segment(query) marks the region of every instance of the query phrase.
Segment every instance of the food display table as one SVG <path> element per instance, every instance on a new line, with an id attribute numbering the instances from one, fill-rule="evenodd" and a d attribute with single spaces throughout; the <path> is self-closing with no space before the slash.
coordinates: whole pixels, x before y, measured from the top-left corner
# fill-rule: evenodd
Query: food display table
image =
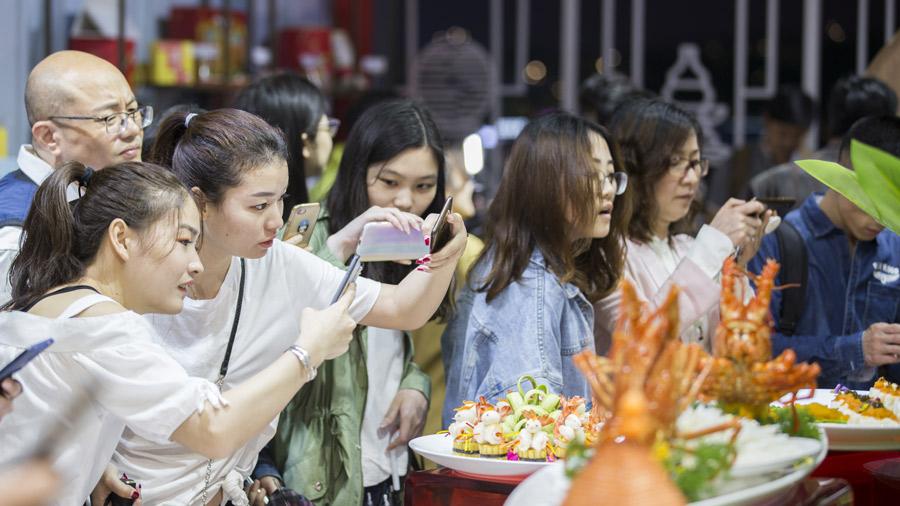
<path id="1" fill-rule="evenodd" d="M 442 468 L 411 473 L 405 481 L 405 506 L 502 506 L 508 496 L 517 485 L 513 482 L 498 482 L 482 480 L 468 477 L 446 468 Z M 785 504 L 798 505 L 843 506 L 853 504 L 853 491 L 847 481 L 841 479 L 823 478 L 808 478 L 775 501 L 767 501 L 759 506 L 772 506 Z"/>

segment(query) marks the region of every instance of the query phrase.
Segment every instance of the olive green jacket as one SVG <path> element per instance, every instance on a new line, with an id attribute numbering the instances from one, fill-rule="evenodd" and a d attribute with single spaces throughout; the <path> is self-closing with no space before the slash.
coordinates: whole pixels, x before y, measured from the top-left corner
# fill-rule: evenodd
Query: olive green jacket
<path id="1" fill-rule="evenodd" d="M 359 326 L 355 332 L 356 336 L 345 354 L 322 364 L 315 379 L 302 388 L 281 414 L 278 429 L 273 441 L 275 462 L 282 473 L 286 485 L 302 494 L 318 505 L 361 506 L 363 487 L 360 434 L 368 387 L 366 363 L 367 332 L 365 327 Z M 430 399 L 430 378 L 412 362 L 413 348 L 411 337 L 407 332 L 404 362 L 405 366 L 399 389 L 417 389 Z M 345 269 L 344 263 L 330 252 L 325 244 L 328 237 L 328 214 L 323 208 L 310 242 L 311 250 L 320 257 Z"/>

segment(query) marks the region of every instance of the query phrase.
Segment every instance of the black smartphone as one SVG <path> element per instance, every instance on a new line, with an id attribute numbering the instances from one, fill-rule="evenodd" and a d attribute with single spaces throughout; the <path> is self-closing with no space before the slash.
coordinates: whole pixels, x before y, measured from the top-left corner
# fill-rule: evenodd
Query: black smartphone
<path id="1" fill-rule="evenodd" d="M 8 364 L 0 372 L 0 382 L 10 377 L 21 369 L 48 347 L 54 343 L 54 339 L 50 338 L 35 344 L 26 349 Z"/>
<path id="2" fill-rule="evenodd" d="M 361 271 L 362 265 L 359 255 L 354 254 L 336 293 L 333 297 L 331 304 L 336 303 L 344 293 L 349 285 L 354 282 L 355 282 Z"/>
<path id="3" fill-rule="evenodd" d="M 438 251 L 449 242 L 452 237 L 452 232 L 451 227 L 447 222 L 449 215 L 452 211 L 452 205 L 453 201 L 452 197 L 448 197 L 436 222 L 431 232 L 430 241 L 430 250 L 432 253 Z"/>

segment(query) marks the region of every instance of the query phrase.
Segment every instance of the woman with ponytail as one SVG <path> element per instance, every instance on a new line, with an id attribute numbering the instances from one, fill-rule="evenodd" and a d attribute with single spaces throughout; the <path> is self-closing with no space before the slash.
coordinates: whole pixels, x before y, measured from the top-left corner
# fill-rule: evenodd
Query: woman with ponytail
<path id="1" fill-rule="evenodd" d="M 193 378 L 157 344 L 153 329 L 140 314 L 180 312 L 187 290 L 203 269 L 195 247 L 200 234 L 200 213 L 187 191 L 169 171 L 151 164 L 123 163 L 96 172 L 74 161 L 59 168 L 39 187 L 24 225 L 25 241 L 11 269 L 13 297 L 0 314 L 0 364 L 5 364 L 37 342 L 51 337 L 56 341 L 16 374 L 24 392 L 16 399 L 16 409 L 0 421 L 0 466 L 38 454 L 52 460 L 55 471 L 62 477 L 55 504 L 82 504 L 105 470 L 125 426 L 141 436 L 161 443 L 173 441 L 211 459 L 227 456 L 261 431 L 313 374 L 315 366 L 346 351 L 354 323 L 345 313 L 353 293 L 328 310 L 307 313 L 290 350 L 283 349 L 266 369 L 224 393 L 208 379 Z M 70 206 L 66 198 L 66 187 L 77 183 L 82 197 Z M 139 492 L 119 483 L 116 493 L 137 499 Z"/>
<path id="2" fill-rule="evenodd" d="M 149 318 L 168 351 L 194 375 L 211 379 L 218 378 L 223 355 L 230 340 L 233 316 L 240 311 L 240 325 L 235 328 L 230 364 L 224 380 L 226 385 L 256 373 L 274 359 L 273 351 L 293 339 L 305 318 L 304 309 L 325 307 L 338 290 L 344 271 L 309 252 L 275 239 L 282 224 L 283 199 L 288 186 L 288 169 L 285 142 L 278 130 L 250 113 L 232 109 L 221 109 L 194 115 L 176 114 L 162 120 L 150 158 L 169 167 L 197 199 L 202 218 L 203 244 L 199 251 L 205 269 L 189 288 L 184 310 L 176 315 L 155 315 Z M 147 501 L 156 504 L 208 504 L 225 477 L 235 472 L 249 478 L 260 450 L 275 433 L 277 418 L 273 415 L 270 429 L 227 458 L 209 463 L 203 456 L 175 444 L 163 445 L 127 430 L 114 460 L 120 470 L 143 482 Z M 359 278 L 357 296 L 350 308 L 350 316 L 364 325 L 401 330 L 416 329 L 429 320 L 444 299 L 459 257 L 465 249 L 466 235 L 462 219 L 457 214 L 449 218 L 454 238 L 427 263 L 428 267 L 410 272 L 395 285 Z M 278 484 L 271 482 L 260 487 L 271 494 Z M 324 479 L 317 492 L 329 490 L 330 484 Z M 339 381 L 356 381 L 348 376 Z M 246 279 L 241 293 L 241 279 Z"/>

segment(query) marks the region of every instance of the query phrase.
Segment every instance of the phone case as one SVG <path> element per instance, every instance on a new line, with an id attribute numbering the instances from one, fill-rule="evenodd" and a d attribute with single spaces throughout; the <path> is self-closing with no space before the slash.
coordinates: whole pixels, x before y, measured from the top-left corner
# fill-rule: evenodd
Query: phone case
<path id="1" fill-rule="evenodd" d="M 412 229 L 408 235 L 391 224 L 386 222 L 366 223 L 356 252 L 364 262 L 381 261 L 413 260 L 426 256 L 429 252 L 429 248 L 425 245 L 424 236 L 420 230 Z"/>
<path id="2" fill-rule="evenodd" d="M 305 248 L 312 236 L 312 232 L 317 221 L 319 210 L 319 205 L 302 204 L 294 207 L 290 215 L 281 239 L 286 240 L 298 234 L 303 234 L 303 242 L 298 245 Z"/>

